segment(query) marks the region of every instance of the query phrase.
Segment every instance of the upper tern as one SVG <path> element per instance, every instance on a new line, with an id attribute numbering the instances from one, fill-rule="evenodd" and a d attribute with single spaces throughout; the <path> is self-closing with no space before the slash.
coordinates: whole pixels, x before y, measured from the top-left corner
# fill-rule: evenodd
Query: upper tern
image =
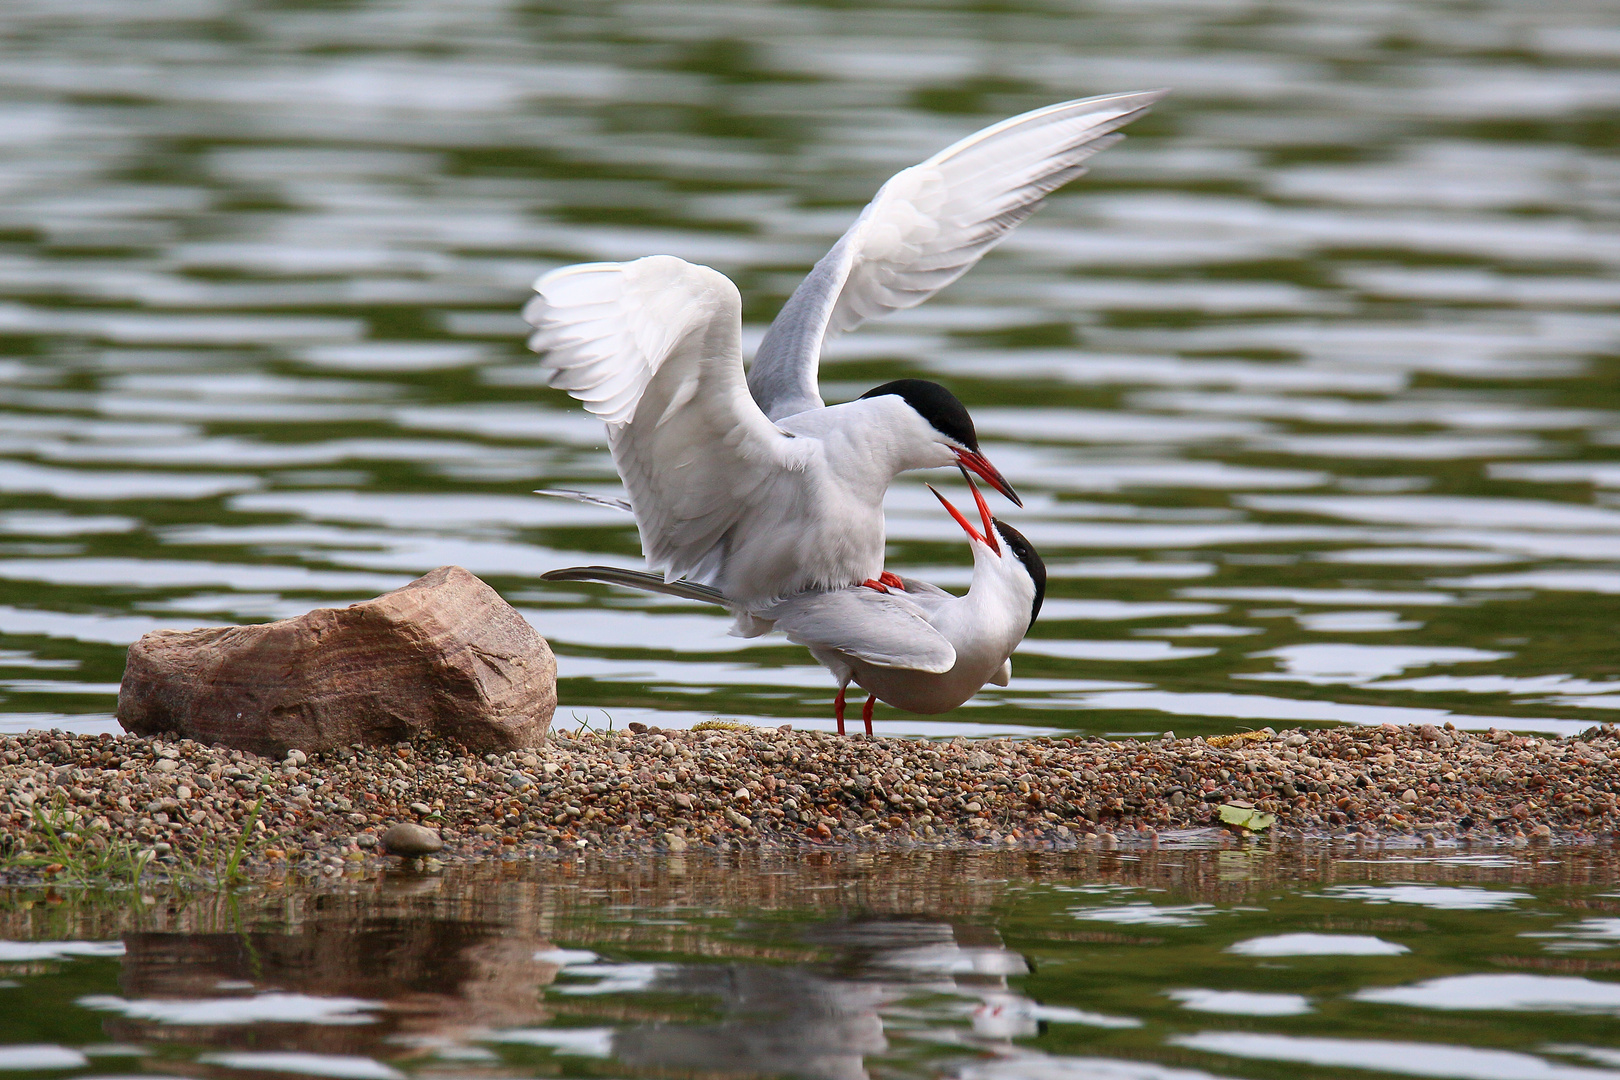
<path id="1" fill-rule="evenodd" d="M 844 733 L 845 691 L 852 680 L 869 693 L 862 714 L 867 734 L 872 734 L 872 712 L 875 699 L 914 713 L 939 714 L 963 704 L 987 683 L 1007 686 L 1011 675 L 1010 656 L 1037 618 L 1044 598 L 1047 571 L 1038 553 L 1018 531 L 992 517 L 981 493 L 972 487 L 983 527 L 982 534 L 939 492 L 933 492 L 968 535 L 975 562 L 969 591 L 960 598 L 919 579 L 898 577 L 899 590 L 862 585 L 824 592 L 806 592 L 760 607 L 745 610 L 710 587 L 683 581 L 666 582 L 653 574 L 604 566 L 571 567 L 541 574 L 544 580 L 604 582 L 718 604 L 738 615 L 738 635 L 751 638 L 777 630 L 803 646 L 839 680 L 835 711 L 839 734 Z"/>
<path id="2" fill-rule="evenodd" d="M 959 464 L 1019 504 L 1011 486 L 980 452 L 971 416 L 954 395 L 936 383 L 906 378 L 877 387 L 857 400 L 826 407 L 819 396 L 817 374 L 824 341 L 871 318 L 917 305 L 961 276 L 1057 188 L 1085 172 L 1084 161 L 1121 137 L 1110 133 L 1144 113 L 1164 91 L 1094 97 L 1048 106 L 989 126 L 891 178 L 795 291 L 771 325 L 745 378 L 741 352 L 741 298 L 734 284 L 720 272 L 669 256 L 569 266 L 542 275 L 523 313 L 550 385 L 565 390 L 605 421 L 611 454 L 627 489 L 649 569 L 717 589 L 728 601 L 750 609 L 800 592 L 834 590 L 882 577 L 885 536 L 882 497 L 899 472 Z"/>

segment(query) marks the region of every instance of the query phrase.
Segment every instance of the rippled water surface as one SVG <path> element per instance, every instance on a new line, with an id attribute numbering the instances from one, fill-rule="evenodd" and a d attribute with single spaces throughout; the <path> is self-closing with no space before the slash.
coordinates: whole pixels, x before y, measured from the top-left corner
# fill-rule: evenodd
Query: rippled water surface
<path id="1" fill-rule="evenodd" d="M 565 262 L 670 253 L 716 265 L 742 286 L 752 342 L 802 274 L 886 176 L 988 121 L 1069 96 L 1170 85 L 1176 93 L 967 277 L 924 307 L 863 328 L 831 346 L 823 389 L 838 400 L 905 373 L 946 380 L 973 409 L 988 452 L 1026 496 L 1026 510 L 999 507 L 1047 556 L 1052 594 L 1008 686 L 939 721 L 879 710 L 891 732 L 1203 731 L 1303 722 L 1431 721 L 1569 732 L 1612 718 L 1620 704 L 1613 631 L 1620 586 L 1620 159 L 1620 42 L 1613 5 L 1282 0 L 844 4 L 194 0 L 7 0 L 0 21 L 0 728 L 108 729 L 125 646 L 148 629 L 268 619 L 365 598 L 448 562 L 481 574 L 530 616 L 560 654 L 563 725 L 714 717 L 827 723 L 832 683 L 796 646 L 726 638 L 724 618 L 681 604 L 539 583 L 541 571 L 578 562 L 637 563 L 635 532 L 612 512 L 535 498 L 535 487 L 616 487 L 599 426 L 538 379 L 516 313 L 535 274 Z M 892 490 L 890 564 L 959 588 L 970 567 L 960 536 L 912 475 Z"/>
<path id="2" fill-rule="evenodd" d="M 437 877 L 330 880 L 318 890 L 262 888 L 226 898 L 152 896 L 94 904 L 32 894 L 0 895 L 0 1068 L 19 1079 L 154 1076 L 457 1080 L 539 1077 L 1043 1080 L 1271 1080 L 1360 1076 L 1516 1080 L 1616 1080 L 1620 1073 L 1620 900 L 1611 856 L 1558 849 L 1513 855 L 1284 852 L 1250 849 L 1084 856 L 807 855 L 789 861 L 676 858 L 639 864 L 504 864 Z"/>

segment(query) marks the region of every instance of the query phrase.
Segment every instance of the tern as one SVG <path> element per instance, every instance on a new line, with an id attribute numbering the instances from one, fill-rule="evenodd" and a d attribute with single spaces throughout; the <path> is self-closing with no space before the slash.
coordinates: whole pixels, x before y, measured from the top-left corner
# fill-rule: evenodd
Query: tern
<path id="1" fill-rule="evenodd" d="M 1012 487 L 981 453 L 970 414 L 948 389 L 923 379 L 900 379 L 877 387 L 855 400 L 827 407 L 819 395 L 817 367 L 829 337 L 890 312 L 915 306 L 960 277 L 1057 188 L 1085 172 L 1085 160 L 1121 137 L 1111 133 L 1146 112 L 1163 90 L 1069 101 L 1022 114 L 983 129 L 889 179 L 846 232 L 800 284 L 770 326 L 745 377 L 741 351 L 741 298 L 735 284 L 715 270 L 666 255 L 563 267 L 541 276 L 523 312 L 550 386 L 565 390 L 606 423 L 612 458 L 628 492 L 649 570 L 714 589 L 731 602 L 752 609 L 803 591 L 825 592 L 884 578 L 884 493 L 901 471 L 960 465 L 1021 506 Z"/>
<path id="2" fill-rule="evenodd" d="M 992 517 L 983 496 L 969 478 L 981 521 L 982 533 L 937 490 L 930 489 L 967 534 L 974 559 L 974 572 L 968 592 L 960 598 L 923 580 L 899 577 L 900 589 L 866 585 L 799 594 L 755 608 L 741 607 L 710 586 L 684 581 L 666 581 L 654 574 L 605 566 L 572 567 L 543 573 L 542 580 L 602 582 L 702 601 L 727 608 L 739 618 L 734 634 L 749 638 L 778 630 L 805 647 L 839 681 L 834 713 L 839 734 L 844 734 L 845 691 L 852 680 L 869 693 L 861 715 L 868 735 L 872 734 L 872 710 L 877 699 L 911 713 L 940 714 L 960 706 L 987 684 L 1009 685 L 1012 653 L 1038 617 L 1044 598 L 1047 569 L 1033 546 L 1012 527 Z"/>

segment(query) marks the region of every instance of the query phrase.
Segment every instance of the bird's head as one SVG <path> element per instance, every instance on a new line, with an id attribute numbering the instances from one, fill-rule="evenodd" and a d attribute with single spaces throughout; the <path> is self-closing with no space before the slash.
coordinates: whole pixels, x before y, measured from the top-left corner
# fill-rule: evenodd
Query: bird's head
<path id="1" fill-rule="evenodd" d="M 1044 600 L 1048 572 L 1040 555 L 1023 535 L 1006 523 L 992 517 L 987 504 L 976 484 L 964 473 L 977 505 L 982 532 L 939 492 L 930 485 L 929 489 L 967 534 L 975 557 L 975 589 L 979 587 L 981 572 L 990 573 L 1020 597 L 1027 596 L 1030 604 L 1030 626 L 1037 619 Z"/>
<path id="2" fill-rule="evenodd" d="M 950 391 L 940 384 L 921 379 L 900 379 L 876 387 L 862 395 L 862 400 L 892 395 L 900 399 L 910 414 L 915 414 L 915 440 L 924 444 L 921 467 L 958 466 L 977 475 L 1021 508 L 1021 500 L 1005 477 L 980 452 L 974 424 L 968 411 Z"/>

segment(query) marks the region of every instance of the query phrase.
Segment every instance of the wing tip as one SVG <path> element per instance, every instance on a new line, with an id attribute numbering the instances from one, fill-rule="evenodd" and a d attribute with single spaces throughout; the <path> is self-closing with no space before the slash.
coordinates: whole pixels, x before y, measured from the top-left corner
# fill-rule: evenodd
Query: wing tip
<path id="1" fill-rule="evenodd" d="M 596 262 L 576 263 L 556 267 L 541 274 L 535 279 L 531 287 L 534 292 L 540 292 L 547 283 L 566 278 L 585 274 L 619 270 L 627 264 L 617 262 L 600 261 Z"/>
<path id="2" fill-rule="evenodd" d="M 1093 113 L 1086 128 L 1067 143 L 1071 149 L 1091 144 L 1137 119 L 1172 90 L 1167 87 L 1139 91 L 1129 91 L 1068 100 L 1041 107 L 1010 117 L 979 130 L 948 146 L 922 163 L 918 167 L 939 166 L 968 151 L 991 142 L 1007 133 L 1054 120 L 1066 120 L 1077 114 Z"/>
<path id="3" fill-rule="evenodd" d="M 1122 112 L 1136 113 L 1147 109 L 1174 92 L 1174 87 L 1158 87 L 1139 91 L 1126 91 L 1075 99 L 1048 106 L 1049 110 L 1072 110 L 1080 108 L 1094 109 L 1111 105 L 1125 106 Z M 1046 110 L 1034 110 L 1038 113 Z"/>
<path id="4" fill-rule="evenodd" d="M 1109 95 L 1102 95 L 1104 99 L 1112 97 L 1122 100 L 1133 99 L 1139 99 L 1150 105 L 1160 100 L 1174 92 L 1174 87 L 1164 86 L 1138 91 L 1130 91 Z"/>

